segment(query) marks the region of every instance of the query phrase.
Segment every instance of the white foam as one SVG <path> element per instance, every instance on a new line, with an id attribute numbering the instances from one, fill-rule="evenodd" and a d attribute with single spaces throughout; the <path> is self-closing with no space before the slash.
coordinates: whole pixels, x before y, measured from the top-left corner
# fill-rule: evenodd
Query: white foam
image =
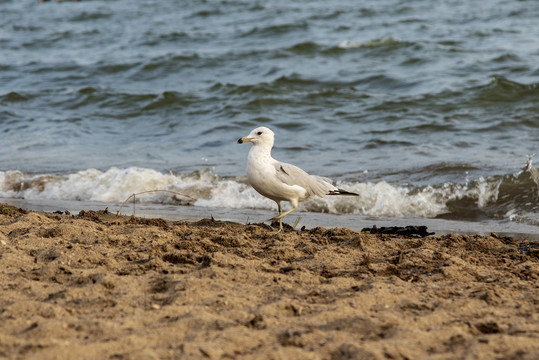
<path id="1" fill-rule="evenodd" d="M 114 203 L 121 203 L 132 194 L 157 189 L 163 189 L 182 193 L 195 200 L 188 201 L 194 205 L 203 207 L 268 209 L 277 210 L 274 202 L 258 194 L 246 182 L 244 178 L 222 178 L 207 170 L 185 175 L 159 172 L 151 169 L 135 168 L 120 169 L 113 167 L 106 171 L 90 169 L 63 176 L 46 175 L 28 175 L 18 171 L 0 171 L 0 197 L 11 198 L 23 198 L 31 200 L 59 200 L 96 201 Z M 315 212 L 324 212 L 336 214 L 355 214 L 371 216 L 398 217 L 434 217 L 448 211 L 447 206 L 448 201 L 465 198 L 473 199 L 480 208 L 497 200 L 500 181 L 480 179 L 470 184 L 445 184 L 436 187 L 430 186 L 418 189 L 393 185 L 383 181 L 375 183 L 344 182 L 336 184 L 341 188 L 358 193 L 360 197 L 328 196 L 324 198 L 312 198 L 301 205 L 300 209 Z M 172 204 L 178 204 L 178 200 L 187 200 L 167 193 L 152 193 L 137 197 L 137 201 Z"/>
<path id="2" fill-rule="evenodd" d="M 104 172 L 94 169 L 88 169 L 64 176 L 44 175 L 26 175 L 18 171 L 12 171 L 0 172 L 0 196 L 5 197 L 22 198 L 34 200 L 85 200 L 107 202 L 119 202 L 134 193 L 155 189 L 163 189 L 177 182 L 177 176 L 164 174 L 151 169 L 130 168 L 126 169 L 119 169 L 114 167 Z"/>

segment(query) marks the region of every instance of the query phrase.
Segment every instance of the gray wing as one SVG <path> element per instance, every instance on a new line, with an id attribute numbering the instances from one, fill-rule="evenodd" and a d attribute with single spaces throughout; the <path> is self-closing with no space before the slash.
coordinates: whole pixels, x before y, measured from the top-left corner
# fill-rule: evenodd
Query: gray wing
<path id="1" fill-rule="evenodd" d="M 329 180 L 315 175 L 310 175 L 303 170 L 293 165 L 276 161 L 274 164 L 278 180 L 288 185 L 298 185 L 306 189 L 309 196 L 315 195 L 321 197 L 327 195 L 332 191 L 339 190 L 328 181 Z"/>

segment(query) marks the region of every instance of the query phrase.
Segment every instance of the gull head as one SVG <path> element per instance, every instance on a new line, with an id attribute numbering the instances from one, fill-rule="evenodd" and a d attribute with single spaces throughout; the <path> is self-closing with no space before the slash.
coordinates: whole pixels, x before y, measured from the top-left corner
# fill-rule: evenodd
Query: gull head
<path id="1" fill-rule="evenodd" d="M 272 147 L 274 142 L 274 135 L 273 131 L 266 127 L 259 127 L 251 131 L 252 132 L 248 136 L 240 138 L 237 143 L 241 144 L 245 142 L 252 142 L 254 146 L 260 145 Z"/>

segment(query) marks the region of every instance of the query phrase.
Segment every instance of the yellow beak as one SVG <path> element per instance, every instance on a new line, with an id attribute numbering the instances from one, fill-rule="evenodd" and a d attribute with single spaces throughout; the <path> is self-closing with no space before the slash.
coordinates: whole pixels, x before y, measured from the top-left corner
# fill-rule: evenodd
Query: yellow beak
<path id="1" fill-rule="evenodd" d="M 243 137 L 239 139 L 238 139 L 237 143 L 240 144 L 244 143 L 245 142 L 251 142 L 252 139 L 248 137 Z"/>

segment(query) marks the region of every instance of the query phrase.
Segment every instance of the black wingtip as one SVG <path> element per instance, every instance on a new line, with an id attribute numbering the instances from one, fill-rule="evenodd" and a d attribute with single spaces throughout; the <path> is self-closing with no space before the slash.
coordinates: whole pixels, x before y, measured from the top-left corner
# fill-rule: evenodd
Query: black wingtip
<path id="1" fill-rule="evenodd" d="M 337 195 L 354 196 L 359 196 L 359 194 L 351 192 L 341 189 L 336 189 L 338 190 L 334 190 L 330 191 L 328 195 Z"/>

